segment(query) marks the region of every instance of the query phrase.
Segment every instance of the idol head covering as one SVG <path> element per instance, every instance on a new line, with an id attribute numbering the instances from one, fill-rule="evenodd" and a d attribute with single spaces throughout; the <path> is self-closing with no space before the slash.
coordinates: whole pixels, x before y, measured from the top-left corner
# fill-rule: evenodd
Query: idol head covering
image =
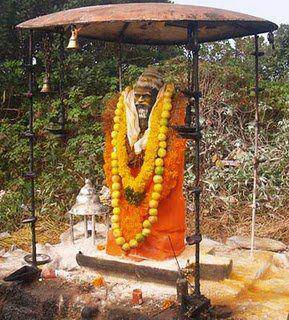
<path id="1" fill-rule="evenodd" d="M 152 66 L 148 66 L 144 71 L 137 81 L 134 87 L 135 94 L 138 95 L 149 95 L 151 94 L 153 89 L 156 89 L 158 92 L 164 84 L 163 76 L 158 70 L 158 69 Z"/>

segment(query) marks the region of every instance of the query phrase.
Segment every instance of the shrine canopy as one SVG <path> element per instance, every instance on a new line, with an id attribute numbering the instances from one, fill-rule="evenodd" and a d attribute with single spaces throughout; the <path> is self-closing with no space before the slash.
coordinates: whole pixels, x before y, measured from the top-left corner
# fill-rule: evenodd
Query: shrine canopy
<path id="1" fill-rule="evenodd" d="M 198 24 L 199 32 L 198 38 L 201 43 L 246 36 L 273 31 L 277 29 L 277 25 L 269 21 L 249 15 L 221 9 L 199 6 L 162 3 L 128 3 L 126 4 L 120 4 L 102 5 L 78 8 L 63 11 L 38 17 L 24 22 L 18 25 L 17 28 L 26 29 L 38 29 L 46 31 L 59 32 L 61 26 L 65 32 L 73 25 L 78 29 L 78 35 L 83 37 L 113 42 L 117 42 L 137 44 L 153 44 L 157 45 L 166 44 L 187 44 L 187 31 L 189 24 Z"/>

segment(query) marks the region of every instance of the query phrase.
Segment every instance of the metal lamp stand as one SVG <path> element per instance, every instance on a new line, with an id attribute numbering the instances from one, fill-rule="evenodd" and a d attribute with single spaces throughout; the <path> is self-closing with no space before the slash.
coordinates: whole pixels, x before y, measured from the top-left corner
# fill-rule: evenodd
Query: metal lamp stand
<path id="1" fill-rule="evenodd" d="M 34 124 L 33 92 L 34 82 L 34 72 L 33 49 L 33 30 L 30 30 L 29 41 L 29 46 L 28 61 L 26 66 L 28 73 L 28 92 L 26 95 L 29 100 L 29 130 L 23 133 L 23 136 L 29 139 L 29 146 L 30 150 L 29 159 L 29 171 L 24 174 L 25 178 L 30 181 L 30 205 L 29 210 L 31 214 L 30 216 L 22 221 L 21 223 L 30 224 L 31 228 L 31 241 L 32 253 L 25 256 L 24 259 L 27 263 L 32 265 L 32 267 L 37 267 L 37 265 L 46 263 L 50 261 L 50 257 L 46 255 L 36 253 L 36 234 L 35 225 L 37 220 L 35 212 L 35 179 L 37 175 L 35 171 L 34 147 L 35 141 L 35 135 L 33 126 Z"/>

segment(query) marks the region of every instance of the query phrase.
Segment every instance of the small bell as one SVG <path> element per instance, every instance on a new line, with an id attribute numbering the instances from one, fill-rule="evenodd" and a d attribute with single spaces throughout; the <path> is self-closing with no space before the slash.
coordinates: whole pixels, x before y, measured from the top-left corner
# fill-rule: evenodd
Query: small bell
<path id="1" fill-rule="evenodd" d="M 43 86 L 41 90 L 41 93 L 49 93 L 51 92 L 50 79 L 48 76 L 45 76 L 43 80 Z"/>
<path id="2" fill-rule="evenodd" d="M 77 50 L 79 49 L 78 38 L 78 32 L 75 26 L 74 25 L 71 29 L 71 36 L 69 40 L 69 42 L 67 48 L 68 49 Z"/>
<path id="3" fill-rule="evenodd" d="M 267 38 L 269 43 L 271 44 L 273 50 L 275 50 L 274 35 L 272 31 L 271 30 L 268 34 Z"/>

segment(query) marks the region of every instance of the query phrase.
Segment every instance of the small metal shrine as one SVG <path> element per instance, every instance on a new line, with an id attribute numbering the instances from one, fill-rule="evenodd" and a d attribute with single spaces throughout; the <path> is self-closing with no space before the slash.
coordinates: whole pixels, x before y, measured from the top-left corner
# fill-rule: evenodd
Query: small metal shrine
<path id="1" fill-rule="evenodd" d="M 85 179 L 85 185 L 81 189 L 76 199 L 76 202 L 73 206 L 69 212 L 70 216 L 70 221 L 71 239 L 74 243 L 73 224 L 73 215 L 83 216 L 84 220 L 84 234 L 85 238 L 88 238 L 88 222 L 87 217 L 91 215 L 91 223 L 92 241 L 95 245 L 95 223 L 96 223 L 95 219 L 97 215 L 101 215 L 101 209 L 98 197 L 96 193 L 96 190 L 89 179 Z"/>
<path id="2" fill-rule="evenodd" d="M 112 42 L 116 42 L 119 46 L 118 68 L 121 88 L 121 76 L 122 72 L 121 61 L 121 44 L 174 45 L 184 45 L 188 52 L 189 67 L 188 78 L 188 87 L 184 92 L 188 98 L 188 103 L 186 110 L 185 125 L 174 128 L 182 138 L 195 140 L 195 185 L 193 190 L 195 207 L 195 234 L 187 237 L 187 243 L 195 246 L 194 294 L 189 296 L 187 283 L 184 278 L 180 283 L 182 295 L 180 299 L 181 305 L 181 319 L 197 319 L 201 311 L 209 307 L 210 303 L 200 292 L 200 243 L 202 239 L 200 228 L 200 203 L 201 187 L 200 164 L 200 148 L 202 135 L 201 131 L 199 106 L 202 95 L 199 88 L 199 51 L 201 43 L 216 41 L 246 36 L 254 36 L 255 48 L 253 54 L 255 58 L 255 104 L 256 120 L 258 120 L 259 94 L 261 90 L 259 86 L 259 58 L 264 54 L 259 51 L 258 34 L 268 32 L 270 41 L 272 41 L 272 32 L 277 29 L 277 25 L 269 21 L 245 14 L 213 8 L 163 3 L 129 3 L 123 4 L 103 5 L 73 9 L 42 16 L 19 24 L 17 28 L 30 30 L 29 47 L 29 62 L 27 66 L 29 74 L 29 91 L 27 96 L 30 101 L 30 116 L 29 131 L 25 134 L 30 142 L 30 169 L 26 176 L 31 182 L 31 217 L 24 222 L 31 222 L 32 230 L 32 248 L 33 264 L 36 265 L 36 255 L 34 181 L 35 177 L 33 149 L 35 136 L 33 132 L 33 31 L 60 34 L 60 70 L 62 74 L 60 78 L 59 91 L 62 107 L 60 111 L 60 118 L 56 122 L 57 128 L 50 131 L 61 136 L 65 136 L 65 117 L 62 87 L 63 83 L 63 37 L 66 32 L 71 32 L 68 48 L 73 49 L 78 49 L 78 37 Z M 42 92 L 49 92 L 49 75 L 46 75 Z M 258 154 L 256 150 L 254 160 L 254 169 L 256 174 L 258 167 Z M 254 133 L 258 139 L 258 124 Z M 257 178 L 254 178 L 254 188 L 257 188 Z M 254 215 L 257 210 L 255 204 Z M 49 66 L 46 70 L 49 74 Z"/>

